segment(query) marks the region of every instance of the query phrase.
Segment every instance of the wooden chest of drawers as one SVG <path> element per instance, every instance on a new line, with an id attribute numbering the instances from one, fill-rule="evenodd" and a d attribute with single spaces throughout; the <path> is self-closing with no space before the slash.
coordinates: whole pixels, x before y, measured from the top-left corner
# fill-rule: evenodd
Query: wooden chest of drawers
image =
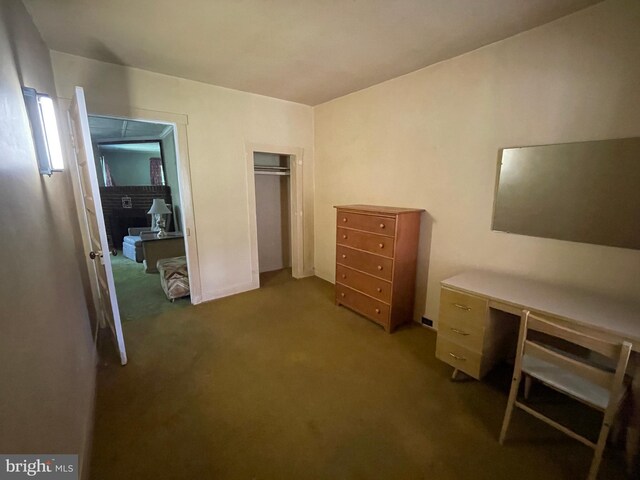
<path id="1" fill-rule="evenodd" d="M 489 300 L 478 296 L 442 286 L 440 300 L 440 308 L 436 349 L 436 357 L 454 367 L 454 375 L 459 370 L 478 380 L 482 378 L 499 360 L 510 355 L 509 349 L 515 346 L 515 341 L 518 323 L 509 318 L 509 314 L 489 307 Z"/>
<path id="2" fill-rule="evenodd" d="M 337 206 L 336 289 L 336 304 L 346 306 L 383 326 L 389 333 L 399 325 L 412 320 L 415 290 L 416 264 L 420 225 L 420 214 L 424 210 L 362 205 Z"/>

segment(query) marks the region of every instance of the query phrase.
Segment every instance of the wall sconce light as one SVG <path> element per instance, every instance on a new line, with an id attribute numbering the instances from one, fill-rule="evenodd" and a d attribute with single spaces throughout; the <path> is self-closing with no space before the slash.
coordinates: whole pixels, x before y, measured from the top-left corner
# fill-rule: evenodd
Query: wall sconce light
<path id="1" fill-rule="evenodd" d="M 45 94 L 39 93 L 34 88 L 23 87 L 23 95 L 31 127 L 40 174 L 50 176 L 53 172 L 64 171 L 64 165 L 59 134 L 53 102 L 50 96 Z"/>

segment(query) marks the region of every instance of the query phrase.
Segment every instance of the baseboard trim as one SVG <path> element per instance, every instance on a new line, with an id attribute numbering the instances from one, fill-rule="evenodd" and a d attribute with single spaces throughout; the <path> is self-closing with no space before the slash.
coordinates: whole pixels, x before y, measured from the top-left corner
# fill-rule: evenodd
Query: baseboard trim
<path id="1" fill-rule="evenodd" d="M 260 287 L 259 282 L 250 281 L 252 282 L 249 282 L 235 285 L 222 289 L 211 292 L 207 292 L 203 293 L 202 298 L 200 303 L 211 301 L 240 293 L 241 293 L 256 289 Z"/>

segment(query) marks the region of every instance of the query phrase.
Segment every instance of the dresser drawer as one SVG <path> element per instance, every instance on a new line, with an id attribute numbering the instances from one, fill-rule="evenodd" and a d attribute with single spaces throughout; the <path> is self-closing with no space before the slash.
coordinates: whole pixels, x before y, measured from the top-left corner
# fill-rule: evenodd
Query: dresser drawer
<path id="1" fill-rule="evenodd" d="M 376 300 L 343 285 L 336 284 L 336 302 L 352 309 L 378 323 L 385 326 L 388 325 L 390 308 L 387 304 Z"/>
<path id="2" fill-rule="evenodd" d="M 336 248 L 336 259 L 337 263 L 350 267 L 386 280 L 391 280 L 392 276 L 393 259 L 391 259 L 352 249 L 344 246 L 338 245 Z"/>
<path id="3" fill-rule="evenodd" d="M 392 236 L 395 236 L 395 226 L 396 222 L 395 218 L 383 217 L 379 216 L 344 212 L 338 210 L 337 225 L 344 227 L 376 233 Z"/>
<path id="4" fill-rule="evenodd" d="M 454 327 L 467 331 L 484 329 L 487 322 L 487 313 L 488 303 L 485 299 L 443 287 L 441 291 L 439 320 L 447 322 Z"/>
<path id="5" fill-rule="evenodd" d="M 439 334 L 438 333 L 436 348 L 436 357 L 442 361 L 467 374 L 477 379 L 482 376 L 482 355 L 472 351 L 458 344 L 453 342 Z"/>
<path id="6" fill-rule="evenodd" d="M 438 323 L 438 336 L 441 336 L 459 345 L 469 349 L 475 352 L 483 353 L 485 337 L 483 328 L 466 329 L 454 323 L 450 323 L 446 318 L 441 318 Z"/>
<path id="7" fill-rule="evenodd" d="M 366 251 L 389 257 L 393 257 L 394 249 L 394 239 L 390 237 L 354 230 L 338 227 L 337 230 L 337 243 Z"/>
<path id="8" fill-rule="evenodd" d="M 391 299 L 391 283 L 376 277 L 371 276 L 346 267 L 341 265 L 337 265 L 336 272 L 336 282 L 352 288 L 375 298 L 388 304 Z"/>

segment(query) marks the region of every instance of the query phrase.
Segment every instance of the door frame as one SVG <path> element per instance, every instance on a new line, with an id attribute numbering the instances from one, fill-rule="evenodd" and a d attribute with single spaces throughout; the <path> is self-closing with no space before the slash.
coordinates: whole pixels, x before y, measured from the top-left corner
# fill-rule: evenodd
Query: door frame
<path id="1" fill-rule="evenodd" d="M 88 115 L 114 118 L 119 119 L 150 122 L 172 126 L 176 151 L 178 176 L 178 180 L 183 218 L 185 248 L 190 284 L 190 300 L 193 305 L 202 303 L 202 292 L 197 243 L 197 237 L 195 223 L 195 216 L 192 197 L 190 160 L 189 161 L 187 131 L 188 119 L 187 115 L 112 105 L 102 105 L 87 100 Z M 71 174 L 76 205 L 83 205 L 77 178 L 78 169 L 73 160 L 68 167 L 73 170 Z M 85 219 L 80 218 L 81 231 L 83 238 L 88 236 L 88 226 Z M 70 99 L 58 98 L 59 104 L 67 109 L 70 104 Z M 85 254 L 85 263 L 88 258 L 88 250 Z M 65 142 L 68 149 L 71 142 Z"/>
<path id="2" fill-rule="evenodd" d="M 267 153 L 281 155 L 286 155 L 290 157 L 290 179 L 289 183 L 290 209 L 291 259 L 292 277 L 297 278 L 304 278 L 304 222 L 303 179 L 304 149 L 299 147 L 281 146 L 247 142 L 245 147 L 247 166 L 247 187 L 249 215 L 249 228 L 251 259 L 252 288 L 260 288 L 259 273 L 258 242 L 255 185 L 254 153 Z"/>

